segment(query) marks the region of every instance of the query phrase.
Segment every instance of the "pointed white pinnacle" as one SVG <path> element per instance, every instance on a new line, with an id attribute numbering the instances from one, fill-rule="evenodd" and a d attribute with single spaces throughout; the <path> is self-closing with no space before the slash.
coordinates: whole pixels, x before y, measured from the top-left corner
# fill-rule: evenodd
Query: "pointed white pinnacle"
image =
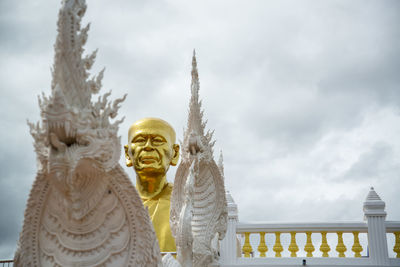
<path id="1" fill-rule="evenodd" d="M 381 199 L 377 193 L 375 191 L 373 187 L 371 187 L 366 199 L 366 201 L 373 201 L 375 200 L 380 201 Z"/>
<path id="2" fill-rule="evenodd" d="M 187 127 L 184 133 L 184 137 L 182 151 L 182 159 L 184 160 L 189 158 L 189 154 L 194 155 L 200 153 L 201 157 L 209 158 L 210 160 L 213 159 L 213 147 L 214 143 L 212 140 L 213 132 L 209 131 L 205 132 L 206 121 L 203 121 L 203 112 L 201 108 L 201 102 L 199 99 L 199 91 L 200 85 L 198 71 L 197 66 L 196 54 L 194 50 L 192 60 L 192 67 L 191 74 L 192 78 L 191 85 L 191 97 L 189 105 L 189 113 L 188 118 Z"/>

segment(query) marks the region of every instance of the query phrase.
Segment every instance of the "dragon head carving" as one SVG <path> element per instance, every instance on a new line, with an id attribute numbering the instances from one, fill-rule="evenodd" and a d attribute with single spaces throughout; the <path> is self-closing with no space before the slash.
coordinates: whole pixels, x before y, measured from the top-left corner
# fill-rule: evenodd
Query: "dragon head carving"
<path id="1" fill-rule="evenodd" d="M 87 39 L 88 26 L 81 28 L 80 23 L 86 9 L 85 1 L 75 0 L 63 1 L 58 20 L 58 34 L 55 46 L 55 57 L 52 75 L 53 76 L 51 93 L 48 97 L 43 94 L 39 99 L 42 123 L 33 124 L 29 123 L 31 133 L 35 141 L 35 150 L 37 154 L 39 172 L 44 172 L 49 182 L 60 194 L 60 200 L 74 219 L 82 219 L 101 198 L 100 192 L 106 190 L 107 182 L 102 174 L 114 168 L 118 163 L 120 155 L 120 139 L 117 134 L 119 125 L 123 119 L 111 122 L 117 115 L 120 103 L 124 100 L 126 96 L 113 102 L 108 101 L 111 92 L 98 97 L 97 101 L 92 101 L 92 95 L 97 93 L 100 89 L 104 70 L 99 73 L 97 77 L 89 78 L 89 71 L 94 62 L 97 50 L 87 57 L 82 56 L 84 51 L 83 47 Z"/>

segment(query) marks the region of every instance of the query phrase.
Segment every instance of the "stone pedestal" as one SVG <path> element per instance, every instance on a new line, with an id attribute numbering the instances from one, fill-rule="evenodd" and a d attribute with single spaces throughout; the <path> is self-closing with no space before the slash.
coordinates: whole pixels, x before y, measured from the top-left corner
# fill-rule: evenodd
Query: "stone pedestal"
<path id="1" fill-rule="evenodd" d="M 368 232 L 369 256 L 372 262 L 378 266 L 385 266 L 389 265 L 388 250 L 386 234 L 385 218 L 386 218 L 385 206 L 385 202 L 381 200 L 381 199 L 375 191 L 372 186 L 363 206 L 364 214 L 364 218 L 367 222 L 368 226 Z"/>
<path id="2" fill-rule="evenodd" d="M 228 207 L 228 222 L 227 229 L 225 237 L 221 242 L 221 252 L 220 250 L 221 256 L 220 261 L 224 264 L 234 264 L 237 256 L 237 245 L 236 230 L 236 226 L 238 222 L 238 211 L 237 206 L 228 190 L 226 194 L 227 203 Z"/>

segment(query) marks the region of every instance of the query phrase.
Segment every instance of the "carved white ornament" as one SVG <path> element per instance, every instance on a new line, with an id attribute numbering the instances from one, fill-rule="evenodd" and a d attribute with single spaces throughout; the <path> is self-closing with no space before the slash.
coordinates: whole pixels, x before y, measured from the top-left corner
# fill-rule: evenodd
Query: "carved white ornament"
<path id="1" fill-rule="evenodd" d="M 25 213 L 24 223 L 15 257 L 15 267 L 75 266 L 161 266 L 161 262 L 158 243 L 148 215 L 136 190 L 118 163 L 120 155 L 120 139 L 117 135 L 118 127 L 122 120 L 111 122 L 118 114 L 119 104 L 126 98 L 118 99 L 113 102 L 108 101 L 108 97 L 111 93 L 106 93 L 95 102 L 91 101 L 92 95 L 100 91 L 103 71 L 96 77 L 89 79 L 89 70 L 93 64 L 96 56 L 96 51 L 89 56 L 82 57 L 89 27 L 81 28 L 80 23 L 86 9 L 85 0 L 64 0 L 59 13 L 58 24 L 58 34 L 55 46 L 55 56 L 52 77 L 51 93 L 48 98 L 43 94 L 39 101 L 41 111 L 42 123 L 29 124 L 38 161 L 38 173 L 29 197 Z"/>
<path id="2" fill-rule="evenodd" d="M 192 79 L 191 90 L 192 94 L 190 104 L 188 121 L 188 125 L 184 135 L 184 140 L 182 146 L 182 160 L 178 168 L 174 182 L 174 186 L 171 198 L 171 217 L 170 215 L 172 233 L 176 239 L 178 258 L 182 266 L 189 266 L 202 267 L 211 265 L 217 266 L 218 252 L 218 241 L 223 239 L 226 231 L 227 223 L 227 205 L 225 196 L 224 181 L 220 171 L 213 158 L 213 149 L 212 132 L 204 133 L 206 122 L 203 122 L 203 113 L 201 110 L 201 103 L 199 100 L 199 83 L 196 59 L 193 54 L 192 69 Z"/>

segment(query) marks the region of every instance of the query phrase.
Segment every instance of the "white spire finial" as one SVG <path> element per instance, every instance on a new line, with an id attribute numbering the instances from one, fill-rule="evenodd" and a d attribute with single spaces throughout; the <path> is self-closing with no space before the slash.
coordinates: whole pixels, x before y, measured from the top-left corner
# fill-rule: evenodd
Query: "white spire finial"
<path id="1" fill-rule="evenodd" d="M 90 73 L 89 72 L 96 58 L 97 50 L 87 56 L 83 56 L 84 49 L 83 47 L 87 41 L 90 24 L 82 28 L 81 25 L 82 18 L 85 13 L 87 7 L 85 1 L 63 1 L 59 14 L 56 43 L 55 44 L 55 52 L 53 70 L 52 91 L 58 84 L 66 98 L 67 102 L 70 106 L 74 106 L 78 108 L 84 108 L 90 105 L 91 97 L 93 93 L 97 93 L 100 89 L 103 76 L 104 69 L 95 77 L 89 79 Z"/>
<path id="2" fill-rule="evenodd" d="M 200 113 L 200 110 L 201 104 L 198 99 L 199 99 L 199 94 L 198 96 L 200 85 L 197 67 L 197 63 L 195 49 L 193 52 L 192 63 L 192 67 L 191 76 L 192 74 L 191 91 L 192 97 L 194 101 L 191 101 L 190 109 L 191 108 L 194 103 L 193 108 L 196 108 L 197 113 Z"/>
<path id="3" fill-rule="evenodd" d="M 193 51 L 191 77 L 192 75 L 191 88 L 191 97 L 189 107 L 189 111 L 187 127 L 184 134 L 184 138 L 182 152 L 182 159 L 184 160 L 189 158 L 189 154 L 203 153 L 204 157 L 207 153 L 207 157 L 212 158 L 212 150 L 214 143 L 212 139 L 213 132 L 208 131 L 205 135 L 206 121 L 203 121 L 203 112 L 201 109 L 201 102 L 199 99 L 199 91 L 200 85 L 198 72 L 197 65 L 196 54 L 195 50 Z"/>
<path id="4" fill-rule="evenodd" d="M 375 192 L 374 187 L 371 187 L 366 199 L 366 201 L 375 201 L 373 200 L 381 201 L 381 199 L 377 193 Z"/>
<path id="5" fill-rule="evenodd" d="M 375 191 L 373 187 L 371 187 L 369 192 L 363 205 L 364 215 L 367 216 L 386 216 L 385 207 L 385 203 L 379 196 Z"/>

